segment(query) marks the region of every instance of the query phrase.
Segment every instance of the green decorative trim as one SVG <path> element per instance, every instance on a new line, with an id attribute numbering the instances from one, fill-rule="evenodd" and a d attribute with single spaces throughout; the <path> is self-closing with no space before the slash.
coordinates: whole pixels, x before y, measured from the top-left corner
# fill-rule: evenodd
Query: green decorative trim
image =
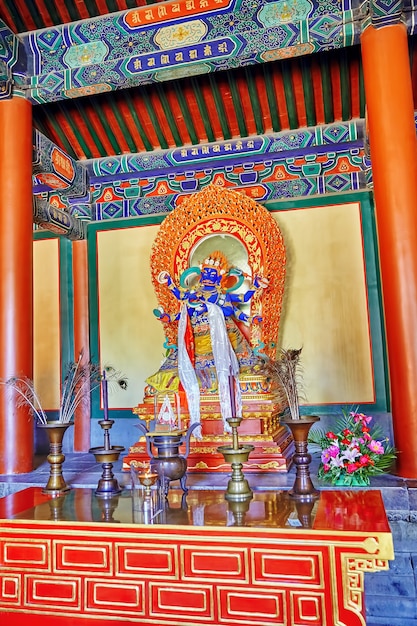
<path id="1" fill-rule="evenodd" d="M 113 230 L 116 225 L 108 222 L 90 223 L 87 230 L 87 249 L 89 284 L 89 309 L 90 313 L 89 317 L 90 339 L 90 357 L 92 361 L 98 362 L 100 356 L 99 347 L 98 320 L 98 289 L 97 278 L 98 274 L 97 261 L 97 236 L 98 232 L 103 231 Z M 117 229 L 131 228 L 158 224 L 162 223 L 165 216 L 157 216 L 121 219 L 117 220 Z M 91 395 L 91 413 L 94 418 L 102 419 L 104 413 L 100 407 L 100 389 L 95 389 Z M 110 410 L 112 417 L 135 417 L 129 409 Z"/>
<path id="2" fill-rule="evenodd" d="M 61 359 L 62 371 L 64 372 L 66 368 L 65 366 L 78 355 L 74 355 L 74 325 L 73 308 L 74 304 L 73 283 L 72 256 L 72 242 L 60 236 L 59 241 L 59 253 L 60 265 L 59 269 L 60 279 L 60 309 Z"/>

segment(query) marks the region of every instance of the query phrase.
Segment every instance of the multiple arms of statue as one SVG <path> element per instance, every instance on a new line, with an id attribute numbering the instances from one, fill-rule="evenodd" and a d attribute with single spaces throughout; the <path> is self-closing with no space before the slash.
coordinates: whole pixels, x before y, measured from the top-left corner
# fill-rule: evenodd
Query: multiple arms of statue
<path id="1" fill-rule="evenodd" d="M 243 294 L 235 294 L 229 291 L 219 291 L 219 287 L 214 292 L 207 291 L 203 294 L 177 287 L 168 272 L 164 271 L 158 275 L 158 281 L 162 284 L 166 284 L 177 300 L 182 301 L 188 301 L 189 310 L 197 315 L 203 314 L 207 311 L 206 302 L 212 302 L 221 307 L 225 317 L 234 317 L 238 320 L 248 323 L 257 324 L 261 323 L 262 317 L 258 315 L 250 316 L 243 312 L 236 305 L 249 302 L 256 292 L 268 286 L 268 280 L 260 276 L 255 276 L 251 287 Z M 167 313 L 161 308 L 154 310 L 154 314 L 163 322 L 171 322 L 179 319 L 180 313 L 171 315 Z"/>

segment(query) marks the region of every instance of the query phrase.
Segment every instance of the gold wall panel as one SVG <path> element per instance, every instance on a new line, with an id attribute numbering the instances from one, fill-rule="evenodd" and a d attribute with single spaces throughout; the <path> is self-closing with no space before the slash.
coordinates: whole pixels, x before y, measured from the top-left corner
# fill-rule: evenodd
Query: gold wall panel
<path id="1" fill-rule="evenodd" d="M 41 239 L 34 241 L 33 250 L 34 276 L 34 383 L 44 409 L 59 409 L 60 399 L 61 350 L 60 345 L 61 338 L 60 329 L 60 306 L 59 251 L 59 238 Z"/>
<path id="2" fill-rule="evenodd" d="M 128 378 L 128 387 L 125 391 L 114 388 L 109 395 L 109 408 L 130 408 L 142 401 L 146 377 L 158 370 L 163 357 L 164 335 L 162 325 L 152 313 L 157 306 L 157 302 L 151 282 L 150 261 L 151 247 L 159 226 L 147 226 L 97 232 L 97 271 L 99 306 L 98 319 L 101 363 L 113 365 Z"/>
<path id="3" fill-rule="evenodd" d="M 373 372 L 360 209 L 360 203 L 355 203 L 282 211 L 273 214 L 283 233 L 287 254 L 287 271 L 279 343 L 284 347 L 303 348 L 302 357 L 307 404 L 348 403 L 365 403 L 374 401 Z"/>

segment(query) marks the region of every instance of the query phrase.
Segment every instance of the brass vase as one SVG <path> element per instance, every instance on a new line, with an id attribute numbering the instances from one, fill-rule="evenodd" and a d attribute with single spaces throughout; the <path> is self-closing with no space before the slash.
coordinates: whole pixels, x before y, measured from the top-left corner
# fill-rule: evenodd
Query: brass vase
<path id="1" fill-rule="evenodd" d="M 62 452 L 62 444 L 64 435 L 68 427 L 72 426 L 73 422 L 64 423 L 55 421 L 52 421 L 45 424 L 38 424 L 38 427 L 46 431 L 49 443 L 49 452 L 47 459 L 50 465 L 50 473 L 48 481 L 42 493 L 51 495 L 55 497 L 63 494 L 70 490 L 70 488 L 65 481 L 62 472 L 62 465 L 66 457 Z"/>
<path id="2" fill-rule="evenodd" d="M 310 476 L 310 472 L 309 468 L 312 458 L 308 451 L 308 438 L 309 432 L 314 423 L 320 420 L 320 417 L 311 415 L 304 415 L 297 419 L 293 419 L 282 417 L 280 421 L 289 427 L 293 436 L 295 447 L 295 452 L 293 458 L 294 463 L 296 467 L 296 476 L 293 488 L 289 491 L 289 495 L 294 498 L 307 500 L 317 498 L 319 494 L 318 490 L 315 488 Z"/>

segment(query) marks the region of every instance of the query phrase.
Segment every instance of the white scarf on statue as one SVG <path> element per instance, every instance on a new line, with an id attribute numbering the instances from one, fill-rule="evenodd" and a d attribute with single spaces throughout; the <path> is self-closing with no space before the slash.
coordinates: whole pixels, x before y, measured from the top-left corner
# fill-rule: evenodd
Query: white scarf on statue
<path id="1" fill-rule="evenodd" d="M 231 432 L 231 428 L 225 419 L 231 417 L 234 412 L 238 417 L 242 417 L 242 406 L 239 381 L 239 364 L 228 335 L 224 316 L 221 307 L 211 303 L 206 303 L 213 355 L 218 383 L 218 390 L 221 413 L 225 432 Z M 184 340 L 188 313 L 185 303 L 181 310 L 178 334 L 178 367 L 179 377 L 186 393 L 190 416 L 190 424 L 200 422 L 200 392 L 196 374 L 185 346 Z M 196 429 L 195 436 L 201 438 L 201 429 Z M 231 393 L 234 393 L 234 399 L 231 398 Z M 231 380 L 235 383 L 230 385 Z"/>

